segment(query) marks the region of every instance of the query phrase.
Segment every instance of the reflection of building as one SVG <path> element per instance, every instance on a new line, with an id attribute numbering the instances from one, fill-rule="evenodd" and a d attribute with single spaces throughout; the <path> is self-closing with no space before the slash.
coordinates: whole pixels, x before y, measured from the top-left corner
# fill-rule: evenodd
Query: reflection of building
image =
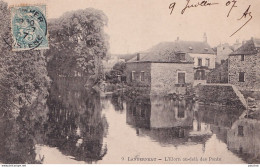
<path id="1" fill-rule="evenodd" d="M 253 39 L 252 37 L 252 39 L 248 41 L 239 48 L 234 52 L 229 55 L 229 64 L 228 73 L 229 71 L 228 79 L 229 83 L 236 85 L 240 90 L 242 90 L 255 91 L 260 90 L 260 56 L 259 52 L 260 46 L 260 39 Z"/>
<path id="2" fill-rule="evenodd" d="M 227 144 L 229 149 L 237 154 L 248 163 L 260 163 L 260 121 L 255 119 L 240 119 L 233 124 L 232 128 L 228 132 Z"/>
<path id="3" fill-rule="evenodd" d="M 135 127 L 137 131 L 137 135 L 145 135 L 149 136 L 153 140 L 155 140 L 162 144 L 171 144 L 176 146 L 187 142 L 198 143 L 204 143 L 212 133 L 209 133 L 209 127 L 205 126 L 198 120 L 194 116 L 192 103 L 184 100 L 182 101 L 176 101 L 170 100 L 166 98 L 162 99 L 156 98 L 151 98 L 145 99 L 138 99 L 140 100 L 127 101 L 127 123 Z"/>
<path id="4" fill-rule="evenodd" d="M 199 105 L 197 111 L 195 111 L 195 114 L 198 118 L 198 120 L 210 125 L 210 128 L 213 133 L 216 134 L 217 138 L 225 143 L 227 143 L 227 130 L 231 128 L 232 124 L 237 120 L 238 120 L 240 115 L 242 114 L 244 110 L 239 108 L 223 107 L 207 105 Z"/>

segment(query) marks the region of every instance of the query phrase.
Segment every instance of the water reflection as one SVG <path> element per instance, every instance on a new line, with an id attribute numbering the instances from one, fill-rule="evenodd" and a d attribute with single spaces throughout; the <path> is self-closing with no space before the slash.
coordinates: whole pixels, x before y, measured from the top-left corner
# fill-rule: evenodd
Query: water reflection
<path id="1" fill-rule="evenodd" d="M 227 140 L 228 148 L 239 156 L 243 158 L 246 162 L 251 163 L 255 163 L 259 164 L 260 162 L 260 121 L 253 119 L 248 119 L 244 118 L 236 121 L 228 132 L 227 136 Z"/>
<path id="2" fill-rule="evenodd" d="M 39 110 L 37 103 L 30 108 L 23 108 L 16 119 L 10 115 L 1 113 L 0 126 L 0 162 L 5 163 L 131 163 L 126 161 L 122 161 L 121 157 L 133 156 L 154 157 L 161 158 L 169 156 L 181 157 L 206 157 L 215 156 L 224 158 L 219 162 L 209 162 L 212 163 L 259 163 L 260 153 L 260 124 L 258 120 L 240 117 L 244 111 L 237 108 L 224 107 L 204 105 L 190 100 L 174 100 L 169 98 L 155 97 L 150 97 L 130 99 L 121 93 L 113 94 L 111 98 L 105 97 L 100 97 L 99 93 L 92 89 L 88 90 L 83 87 L 84 82 L 79 79 L 61 78 L 53 83 L 50 91 L 50 95 L 47 102 L 48 106 L 48 110 Z M 203 163 L 194 161 L 189 163 Z M 182 163 L 180 162 L 167 162 L 170 163 Z M 162 161 L 156 163 L 166 163 Z"/>
<path id="3" fill-rule="evenodd" d="M 5 115 L 0 118 L 0 132 L 1 130 L 0 137 L 0 162 L 8 164 L 10 163 L 14 164 L 27 163 L 41 163 L 41 157 L 36 157 L 35 146 L 36 143 L 41 142 L 41 130 L 40 121 L 43 121 L 33 113 L 27 108 L 22 108 L 17 118 L 15 118 L 10 115 Z"/>
<path id="4" fill-rule="evenodd" d="M 115 111 L 122 112 L 123 112 L 124 108 L 124 104 L 123 101 L 125 100 L 123 94 L 121 93 L 113 93 L 111 99 L 111 103 L 113 104 Z"/>
<path id="5" fill-rule="evenodd" d="M 166 98 L 150 98 L 146 99 L 133 100 L 127 101 L 127 123 L 137 129 L 136 130 L 137 135 L 145 135 L 149 136 L 152 140 L 157 141 L 161 144 L 164 145 L 170 144 L 175 146 L 179 145 L 188 144 L 205 143 L 206 141 L 212 134 L 210 130 L 210 126 L 206 125 L 200 121 L 194 113 L 194 106 L 193 102 L 184 100 L 178 101 L 171 100 Z"/>
<path id="6" fill-rule="evenodd" d="M 126 101 L 127 111 L 127 115 L 126 122 L 134 128 L 135 128 L 137 136 L 149 136 L 153 141 L 158 142 L 163 146 L 173 145 L 176 147 L 182 145 L 203 144 L 202 151 L 205 152 L 205 143 L 214 135 L 216 135 L 217 139 L 226 144 L 226 147 L 247 163 L 259 163 L 260 153 L 260 133 L 259 128 L 260 122 L 255 119 L 251 119 L 239 118 L 244 111 L 238 108 L 212 106 L 200 104 L 185 100 L 173 100 L 165 98 L 154 98 L 153 97 L 144 99 L 130 100 Z"/>
<path id="7" fill-rule="evenodd" d="M 62 80 L 63 84 L 53 85 L 50 93 L 50 97 L 48 100 L 49 111 L 48 115 L 48 119 L 45 125 L 46 142 L 49 146 L 56 147 L 60 150 L 63 154 L 71 156 L 78 161 L 84 161 L 89 163 L 94 162 L 101 159 L 105 155 L 107 150 L 105 145 L 103 143 L 103 137 L 106 136 L 107 127 L 107 123 L 105 117 L 101 115 L 101 103 L 99 94 L 94 90 L 86 90 L 83 86 L 75 87 L 74 80 Z M 78 85 L 80 83 L 77 81 Z M 74 87 L 70 87 L 70 85 Z"/>

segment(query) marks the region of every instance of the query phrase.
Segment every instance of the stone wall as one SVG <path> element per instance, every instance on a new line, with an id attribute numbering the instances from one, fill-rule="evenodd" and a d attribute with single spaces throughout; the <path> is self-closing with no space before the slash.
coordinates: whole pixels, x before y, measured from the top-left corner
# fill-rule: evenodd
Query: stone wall
<path id="1" fill-rule="evenodd" d="M 241 61 L 241 56 L 237 55 L 230 55 L 229 58 L 229 83 L 237 86 L 239 90 L 244 90 L 251 91 L 260 90 L 260 74 L 259 70 L 260 68 L 258 63 L 260 62 L 259 54 L 257 55 L 245 55 L 244 57 L 244 61 Z M 245 82 L 239 82 L 239 72 L 245 72 Z"/>
<path id="2" fill-rule="evenodd" d="M 128 84 L 138 83 L 142 83 L 142 84 L 150 86 L 151 80 L 151 63 L 145 62 L 134 62 L 132 63 L 126 63 L 126 79 Z M 131 80 L 132 71 L 135 71 L 135 79 L 133 80 Z M 144 73 L 144 81 L 141 81 L 141 74 L 142 70 Z"/>
<path id="3" fill-rule="evenodd" d="M 240 107 L 245 109 L 246 107 L 246 102 L 243 95 L 238 90 L 234 85 L 228 84 L 207 84 L 203 85 L 198 85 L 196 88 L 196 92 L 199 102 L 201 102 L 205 104 L 209 104 L 222 105 L 233 107 Z"/>
<path id="4" fill-rule="evenodd" d="M 259 52 L 256 56 L 256 88 L 259 92 L 260 90 L 260 54 Z"/>
<path id="5" fill-rule="evenodd" d="M 178 83 L 177 76 L 178 78 L 177 73 L 179 71 L 181 72 L 185 72 L 185 82 L 188 83 L 192 84 L 194 80 L 194 77 L 193 64 L 189 64 L 167 63 L 152 63 L 151 66 L 151 94 L 154 95 L 165 95 L 169 93 L 179 93 L 179 91 L 184 91 L 181 89 L 185 89 L 185 87 L 176 87 L 177 81 Z"/>

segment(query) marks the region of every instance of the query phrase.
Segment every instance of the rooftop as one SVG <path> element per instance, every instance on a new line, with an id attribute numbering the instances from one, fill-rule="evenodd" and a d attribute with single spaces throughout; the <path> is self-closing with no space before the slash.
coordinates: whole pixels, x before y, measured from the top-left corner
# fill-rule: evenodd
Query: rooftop
<path id="1" fill-rule="evenodd" d="M 184 41 L 177 40 L 173 42 L 163 42 L 156 45 L 150 49 L 145 52 L 140 54 L 140 57 L 139 62 L 160 62 L 179 63 L 193 63 L 193 58 L 189 55 L 192 54 L 215 54 L 215 53 L 209 45 L 205 42 Z M 128 61 L 129 62 L 137 62 L 137 58 L 135 57 Z M 185 57 L 185 59 L 180 59 L 179 54 L 183 54 Z"/>
<path id="2" fill-rule="evenodd" d="M 249 40 L 248 41 L 235 51 L 230 54 L 231 55 L 239 55 L 243 54 L 248 55 L 255 54 L 259 53 L 260 43 L 260 39 L 254 38 L 253 38 Z"/>

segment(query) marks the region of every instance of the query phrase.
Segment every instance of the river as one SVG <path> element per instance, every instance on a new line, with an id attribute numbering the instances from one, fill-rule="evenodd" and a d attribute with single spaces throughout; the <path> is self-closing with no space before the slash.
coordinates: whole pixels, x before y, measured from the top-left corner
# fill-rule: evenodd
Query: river
<path id="1" fill-rule="evenodd" d="M 68 164 L 87 163 L 194 163 L 259 163 L 260 151 L 260 138 L 259 121 L 254 119 L 239 118 L 244 111 L 238 108 L 211 106 L 184 99 L 178 100 L 160 97 L 131 98 L 123 96 L 119 94 L 113 94 L 112 97 L 102 97 L 94 90 L 87 90 L 83 87 L 79 88 L 73 84 L 62 82 L 52 85 L 48 102 L 48 110 L 36 118 L 41 121 L 36 123 L 21 114 L 16 121 L 5 118 L 1 118 L 0 122 L 1 126 L 0 143 L 0 162 L 5 163 L 44 163 L 49 164 L 64 163 Z"/>

